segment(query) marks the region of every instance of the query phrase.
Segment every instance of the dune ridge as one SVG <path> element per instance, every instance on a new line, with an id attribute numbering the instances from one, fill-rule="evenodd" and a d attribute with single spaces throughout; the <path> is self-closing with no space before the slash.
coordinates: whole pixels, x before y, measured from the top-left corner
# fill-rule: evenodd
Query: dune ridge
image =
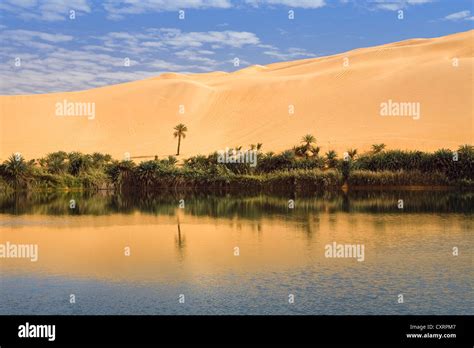
<path id="1" fill-rule="evenodd" d="M 362 48 L 331 56 L 276 63 L 265 66 L 251 66 L 233 73 L 215 72 L 200 74 L 167 73 L 153 78 L 83 91 L 32 95 L 0 96 L 0 160 L 15 152 L 20 152 L 27 158 L 37 158 L 54 151 L 104 152 L 121 159 L 126 151 L 133 156 L 167 156 L 175 153 L 177 142 L 173 137 L 173 127 L 180 122 L 186 124 L 189 130 L 181 146 L 181 157 L 207 153 L 228 147 L 262 142 L 264 151 L 280 151 L 295 146 L 304 134 L 311 133 L 316 137 L 322 152 L 333 149 L 341 154 L 349 148 L 356 148 L 360 151 L 368 150 L 373 143 L 384 143 L 390 148 L 432 151 L 442 147 L 454 149 L 461 144 L 472 144 L 474 131 L 472 102 L 473 90 L 473 48 L 474 30 L 431 39 L 413 39 L 374 47 Z M 419 103 L 421 112 L 419 118 L 395 116 L 385 117 L 380 115 L 381 103 L 389 101 Z M 95 117 L 91 119 L 79 116 L 56 116 L 55 105 L 64 101 L 95 103 Z M 453 66 L 453 59 L 458 59 L 458 66 Z M 293 108 L 294 114 L 288 112 Z"/>

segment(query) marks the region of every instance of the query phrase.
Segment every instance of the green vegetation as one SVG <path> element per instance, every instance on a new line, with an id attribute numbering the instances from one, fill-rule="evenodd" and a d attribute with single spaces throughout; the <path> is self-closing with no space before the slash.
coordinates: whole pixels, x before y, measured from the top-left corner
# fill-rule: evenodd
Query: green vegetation
<path id="1" fill-rule="evenodd" d="M 439 173 L 444 175 L 450 181 L 457 181 L 463 179 L 474 180 L 474 147 L 469 145 L 460 146 L 456 152 L 444 148 L 433 153 L 429 153 L 418 151 L 404 151 L 396 150 L 386 151 L 374 154 L 365 154 L 358 157 L 357 161 L 354 162 L 354 170 L 358 169 L 377 172 L 382 171 L 417 171 L 423 173 Z"/>
<path id="2" fill-rule="evenodd" d="M 112 183 L 106 169 L 113 162 L 111 156 L 98 153 L 90 155 L 77 152 L 66 153 L 60 150 L 60 152 L 50 153 L 46 157 L 36 160 L 27 161 L 19 154 L 12 155 L 4 163 L 0 165 L 0 188 L 7 190 L 48 189 L 70 188 L 83 189 L 94 189 L 105 188 Z"/>
<path id="3" fill-rule="evenodd" d="M 442 149 L 432 153 L 417 151 L 385 150 L 385 144 L 375 144 L 369 152 L 360 154 L 354 149 L 348 150 L 346 159 L 339 159 L 337 153 L 331 150 L 320 156 L 319 147 L 315 146 L 316 139 L 310 134 L 303 137 L 301 144 L 278 154 L 272 152 L 262 153 L 262 143 L 250 145 L 249 150 L 254 151 L 257 160 L 254 166 L 252 162 L 232 163 L 221 163 L 219 154 L 215 152 L 206 156 L 200 155 L 184 159 L 180 162 L 173 156 L 136 163 L 132 161 L 116 161 L 109 155 L 100 153 L 84 154 L 77 152 L 68 153 L 61 151 L 48 154 L 43 158 L 28 161 L 18 154 L 12 155 L 0 165 L 0 190 L 4 191 L 72 189 L 87 190 L 112 189 L 119 191 L 151 191 L 187 188 L 200 189 L 210 188 L 227 189 L 262 190 L 272 192 L 288 190 L 314 192 L 324 190 L 339 190 L 345 183 L 349 188 L 366 187 L 423 186 L 452 186 L 474 189 L 474 148 L 470 145 L 463 145 L 456 151 Z M 180 138 L 185 136 L 186 126 L 178 125 L 175 129 L 175 135 L 178 139 L 178 154 Z M 243 148 L 239 146 L 234 149 L 229 149 L 229 155 Z"/>

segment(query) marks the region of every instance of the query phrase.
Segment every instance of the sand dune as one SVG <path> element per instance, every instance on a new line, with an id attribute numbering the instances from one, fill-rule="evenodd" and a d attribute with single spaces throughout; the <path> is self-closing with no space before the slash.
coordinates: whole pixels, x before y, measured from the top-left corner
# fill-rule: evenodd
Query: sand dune
<path id="1" fill-rule="evenodd" d="M 121 158 L 126 151 L 133 156 L 175 154 L 177 143 L 172 134 L 172 128 L 179 123 L 187 124 L 189 130 L 186 139 L 182 143 L 182 157 L 234 146 L 262 142 L 266 151 L 280 151 L 296 145 L 303 134 L 314 134 L 323 151 L 334 149 L 341 153 L 348 148 L 369 149 L 371 144 L 384 142 L 390 148 L 433 150 L 439 148 L 457 148 L 458 144 L 473 143 L 473 31 L 466 32 L 433 39 L 416 39 L 375 47 L 359 49 L 333 56 L 249 67 L 233 73 L 216 72 L 207 74 L 179 74 L 169 73 L 150 79 L 78 92 L 12 96 L 0 96 L 0 159 L 4 160 L 11 153 L 20 152 L 27 158 L 38 157 L 56 150 L 109 153 Z M 381 102 L 419 102 L 421 116 L 417 120 L 409 116 L 381 116 Z M 65 101 L 95 103 L 95 119 L 82 116 L 56 116 L 56 103 Z M 458 58 L 459 66 L 453 67 L 453 58 Z M 294 114 L 289 113 L 290 104 L 294 106 Z M 184 114 L 180 114 L 180 105 L 184 106 Z"/>

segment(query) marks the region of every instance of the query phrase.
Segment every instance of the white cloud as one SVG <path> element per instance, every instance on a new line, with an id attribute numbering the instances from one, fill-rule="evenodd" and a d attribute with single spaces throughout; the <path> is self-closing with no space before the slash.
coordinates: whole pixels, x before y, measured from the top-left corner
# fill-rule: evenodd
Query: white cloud
<path id="1" fill-rule="evenodd" d="M 0 60 L 7 63 L 0 65 L 0 94 L 30 94 L 80 90 L 141 79 L 158 75 L 164 72 L 198 72 L 218 70 L 221 66 L 231 68 L 227 62 L 226 49 L 238 49 L 250 45 L 260 50 L 261 41 L 254 33 L 233 31 L 186 32 L 172 28 L 152 28 L 138 33 L 128 32 L 111 32 L 101 36 L 91 36 L 85 41 L 76 41 L 73 50 L 69 44 L 74 38 L 68 35 L 41 32 L 26 30 L 7 30 L 0 32 L 2 47 L 0 51 Z M 21 67 L 14 66 L 16 56 L 21 59 Z M 221 51 L 217 52 L 212 49 L 213 45 L 221 47 Z M 125 58 L 130 58 L 130 66 L 125 66 Z"/>
<path id="2" fill-rule="evenodd" d="M 74 10 L 77 15 L 84 13 L 90 13 L 91 11 L 90 0 L 10 0 L 2 0 L 0 3 L 0 9 L 12 13 L 25 20 L 35 19 L 49 21 L 58 21 L 68 19 L 70 10 Z"/>
<path id="3" fill-rule="evenodd" d="M 453 13 L 443 18 L 446 20 L 454 21 L 465 20 L 473 20 L 474 18 L 469 10 L 465 10 L 459 12 Z"/>
<path id="4" fill-rule="evenodd" d="M 226 9 L 232 7 L 231 0 L 105 0 L 104 2 L 88 0 L 1 0 L 0 5 L 0 10 L 6 11 L 12 13 L 25 20 L 32 20 L 59 21 L 69 19 L 69 10 L 74 10 L 77 15 L 91 12 L 93 6 L 97 8 L 102 8 L 106 11 L 108 19 L 122 19 L 127 15 L 150 13 L 169 11 L 176 11 L 182 9 L 204 9 L 215 8 Z"/>
<path id="5" fill-rule="evenodd" d="M 25 41 L 32 41 L 38 39 L 40 39 L 44 41 L 53 42 L 53 43 L 70 41 L 74 38 L 72 36 L 60 34 L 54 34 L 41 32 L 25 30 L 6 30 L 2 34 L 8 36 L 10 40 Z"/>
<path id="6" fill-rule="evenodd" d="M 418 5 L 430 3 L 434 2 L 436 0 L 373 0 L 369 2 L 369 4 L 377 9 L 394 11 L 406 8 L 412 5 Z"/>
<path id="7" fill-rule="evenodd" d="M 170 11 L 175 11 L 189 9 L 199 9 L 216 8 L 225 9 L 233 7 L 230 0 L 107 0 L 104 5 L 105 10 L 108 12 L 108 18 L 113 19 L 123 19 L 125 15 Z"/>
<path id="8" fill-rule="evenodd" d="M 228 46 L 238 48 L 247 45 L 255 45 L 260 43 L 259 38 L 254 33 L 248 32 L 226 31 L 210 31 L 206 32 L 201 32 L 179 33 L 168 38 L 168 44 L 176 47 L 199 46 L 199 47 L 205 44 L 216 44 L 222 46 Z"/>
<path id="9" fill-rule="evenodd" d="M 276 58 L 279 60 L 285 61 L 304 58 L 309 58 L 316 57 L 316 55 L 309 52 L 304 49 L 298 48 L 289 48 L 286 52 L 282 52 L 276 49 L 276 48 L 271 50 L 263 52 L 263 54 Z"/>
<path id="10" fill-rule="evenodd" d="M 56 47 L 54 52 L 50 52 L 46 55 L 37 54 L 33 55 L 25 53 L 17 52 L 16 56 L 21 57 L 21 67 L 14 67 L 14 61 L 10 55 L 4 56 L 3 52 L 0 53 L 0 60 L 5 60 L 9 63 L 0 65 L 0 75 L 3 82 L 0 88 L 0 94 L 30 94 L 80 90 L 128 81 L 141 79 L 156 75 L 157 71 L 152 69 L 146 70 L 145 66 L 141 69 L 123 68 L 123 60 L 111 55 L 75 50 L 70 50 Z"/>
<path id="11" fill-rule="evenodd" d="M 257 7 L 261 5 L 280 5 L 287 6 L 295 8 L 302 8 L 313 9 L 322 7 L 326 5 L 325 0 L 245 0 L 245 3 L 253 6 Z"/>
<path id="12" fill-rule="evenodd" d="M 227 47 L 240 48 L 247 45 L 258 45 L 260 42 L 259 38 L 253 33 L 249 32 L 229 31 L 184 32 L 179 29 L 171 28 L 162 28 L 158 29 L 149 29 L 142 33 L 131 33 L 113 32 L 99 38 L 103 41 L 105 47 L 114 48 L 123 48 L 127 50 L 133 50 L 135 53 L 148 51 L 161 48 L 174 49 L 182 49 L 191 47 L 196 48 L 201 48 L 207 45 L 212 45 L 222 47 Z"/>
<path id="13" fill-rule="evenodd" d="M 209 68 L 217 66 L 219 62 L 206 56 L 211 55 L 215 53 L 207 50 L 193 50 L 187 49 L 189 50 L 182 50 L 175 53 L 175 56 L 181 59 L 188 60 L 186 61 L 194 62 L 197 64 L 202 64 L 202 68 Z"/>
<path id="14" fill-rule="evenodd" d="M 176 72 L 177 71 L 181 72 L 187 70 L 185 69 L 189 69 L 189 66 L 183 65 L 178 64 L 159 59 L 155 59 L 150 63 L 146 66 L 153 68 L 153 69 L 157 69 L 161 71 L 172 71 Z"/>

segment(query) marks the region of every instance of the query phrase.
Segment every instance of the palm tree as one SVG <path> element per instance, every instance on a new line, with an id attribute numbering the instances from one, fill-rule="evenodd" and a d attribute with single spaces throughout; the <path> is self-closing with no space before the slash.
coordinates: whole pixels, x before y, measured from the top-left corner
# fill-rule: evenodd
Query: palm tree
<path id="1" fill-rule="evenodd" d="M 331 150 L 326 153 L 326 158 L 327 164 L 329 168 L 333 168 L 336 166 L 337 162 L 337 153 L 333 150 Z"/>
<path id="2" fill-rule="evenodd" d="M 459 146 L 458 151 L 460 153 L 466 153 L 464 154 L 473 153 L 474 151 L 474 146 L 468 144 L 464 144 L 464 145 Z"/>
<path id="3" fill-rule="evenodd" d="M 92 160 L 92 156 L 88 154 L 83 154 L 79 152 L 70 152 L 72 153 L 68 153 L 69 169 L 70 174 L 74 175 L 78 175 L 82 172 L 85 172 L 89 170 L 92 166 L 93 161 Z"/>
<path id="4" fill-rule="evenodd" d="M 138 167 L 136 172 L 137 172 L 138 179 L 143 183 L 145 184 L 145 189 L 153 183 L 156 176 L 156 171 L 158 167 L 158 163 L 156 161 L 152 160 L 152 161 L 141 162 Z"/>
<path id="5" fill-rule="evenodd" d="M 250 146 L 250 150 L 257 150 L 258 153 L 261 149 L 263 145 L 262 143 L 258 143 L 256 144 L 251 144 Z"/>
<path id="6" fill-rule="evenodd" d="M 50 153 L 44 158 L 40 158 L 39 162 L 41 166 L 46 168 L 49 173 L 55 174 L 59 174 L 63 173 L 67 171 L 68 164 L 66 161 L 68 158 L 68 154 L 62 150 L 57 152 Z"/>
<path id="7" fill-rule="evenodd" d="M 178 124 L 178 125 L 174 127 L 175 133 L 174 131 L 174 135 L 175 139 L 177 136 L 178 140 L 177 155 L 179 155 L 180 149 L 181 138 L 183 138 L 183 140 L 186 136 L 186 134 L 185 134 L 188 130 L 186 126 L 183 124 Z"/>
<path id="8" fill-rule="evenodd" d="M 303 136 L 302 141 L 301 141 L 304 145 L 307 150 L 310 150 L 312 146 L 311 144 L 316 142 L 316 138 L 312 135 L 310 134 L 306 134 L 308 135 Z"/>
<path id="9" fill-rule="evenodd" d="M 349 149 L 347 152 L 347 153 L 351 160 L 354 160 L 355 156 L 356 158 L 357 153 L 357 149 Z"/>
<path id="10" fill-rule="evenodd" d="M 128 182 L 132 174 L 135 167 L 135 163 L 134 162 L 130 160 L 125 160 L 127 161 L 122 161 L 117 163 L 117 164 L 112 167 L 114 171 L 113 176 L 113 182 L 117 184 L 120 189 L 124 184 Z"/>
<path id="11" fill-rule="evenodd" d="M 29 163 L 25 162 L 22 156 L 14 154 L 10 156 L 4 163 L 3 170 L 6 175 L 7 179 L 8 180 L 14 183 L 16 189 L 20 188 L 20 186 L 27 182 L 27 178 L 29 171 Z"/>
<path id="12" fill-rule="evenodd" d="M 386 145 L 383 143 L 379 143 L 381 144 L 373 144 L 372 147 L 372 152 L 373 154 L 377 154 L 381 152 L 385 149 Z"/>
<path id="13" fill-rule="evenodd" d="M 102 168 L 107 164 L 112 161 L 112 159 L 111 155 L 107 154 L 103 154 L 98 152 L 96 152 L 91 155 L 92 165 L 95 168 Z"/>
<path id="14" fill-rule="evenodd" d="M 319 147 L 313 147 L 312 144 L 316 142 L 316 138 L 312 135 L 310 134 L 306 134 L 308 135 L 303 136 L 301 142 L 304 144 L 300 146 L 295 146 L 293 150 L 296 155 L 301 156 L 305 156 L 307 157 L 311 155 L 317 154 L 319 151 Z"/>
<path id="15" fill-rule="evenodd" d="M 459 146 L 457 151 L 459 158 L 458 157 L 459 162 L 455 171 L 458 177 L 473 178 L 473 167 L 472 165 L 474 161 L 474 146 L 467 144 Z"/>

